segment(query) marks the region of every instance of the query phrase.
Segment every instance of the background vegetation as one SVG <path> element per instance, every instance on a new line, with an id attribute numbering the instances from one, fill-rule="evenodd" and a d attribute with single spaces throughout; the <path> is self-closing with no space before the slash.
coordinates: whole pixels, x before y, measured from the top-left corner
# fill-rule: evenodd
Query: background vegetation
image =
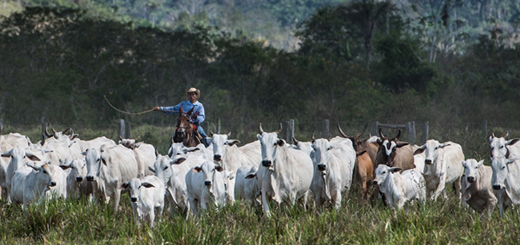
<path id="1" fill-rule="evenodd" d="M 4 127 L 3 133 L 20 132 L 37 141 L 41 135 L 40 123 L 42 119 L 58 130 L 71 126 L 84 140 L 104 135 L 113 139 L 117 137 L 115 120 L 121 118 L 131 122 L 133 135 L 157 146 L 164 155 L 172 130 L 173 117 L 157 112 L 135 116 L 119 113 L 109 106 L 103 96 L 120 109 L 137 113 L 159 105 L 173 105 L 185 99 L 184 90 L 193 86 L 202 89 L 201 99 L 207 110 L 206 131 L 217 131 L 219 119 L 222 132 L 232 131 L 234 137 L 246 143 L 254 140 L 259 122 L 268 131 L 275 130 L 281 121 L 295 118 L 297 139 L 308 140 L 313 132 L 320 132 L 322 119 L 329 119 L 333 125 L 339 122 L 346 133 L 351 135 L 359 133 L 367 122 L 379 121 L 383 123 L 430 122 L 430 138 L 454 141 L 462 145 L 467 158 L 488 159 L 488 138 L 492 131 L 500 136 L 509 130 L 512 137 L 520 137 L 520 51 L 518 43 L 518 22 L 520 2 L 487 0 L 381 1 L 364 0 L 340 1 L 271 0 L 267 1 L 231 0 L 203 1 L 165 0 L 1 0 L 0 6 L 0 81 L 0 114 Z M 480 219 L 467 210 L 462 210 L 455 201 L 432 203 L 423 208 L 410 207 L 406 213 L 392 214 L 386 207 L 365 205 L 353 195 L 339 213 L 303 211 L 298 208 L 276 219 L 266 219 L 257 211 L 247 210 L 239 205 L 225 208 L 218 213 L 210 212 L 199 220 L 184 221 L 182 217 L 167 218 L 155 229 L 137 228 L 132 222 L 128 203 L 124 202 L 123 212 L 114 215 L 108 207 L 92 207 L 83 201 L 71 202 L 57 201 L 43 210 L 34 207 L 25 214 L 17 207 L 0 205 L 0 240 L 15 243 L 37 242 L 64 243 L 108 242 L 125 243 L 325 243 L 510 243 L 517 240 L 518 208 L 500 220 L 495 211 L 491 218 Z M 483 121 L 488 121 L 487 131 L 483 132 Z"/>

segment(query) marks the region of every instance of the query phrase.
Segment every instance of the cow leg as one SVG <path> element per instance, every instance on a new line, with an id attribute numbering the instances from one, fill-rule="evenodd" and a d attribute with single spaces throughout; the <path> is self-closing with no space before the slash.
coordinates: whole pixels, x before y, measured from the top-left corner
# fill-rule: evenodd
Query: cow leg
<path id="1" fill-rule="evenodd" d="M 235 202 L 235 195 L 234 191 L 235 187 L 235 179 L 233 176 L 233 179 L 229 180 L 228 183 L 226 191 L 228 193 L 227 197 L 227 201 L 229 205 L 233 205 Z"/>
<path id="2" fill-rule="evenodd" d="M 461 179 L 460 177 L 456 179 L 453 183 L 454 188 L 455 190 L 455 194 L 458 199 L 461 203 L 461 205 L 463 201 L 461 197 Z"/>
<path id="3" fill-rule="evenodd" d="M 117 214 L 121 195 L 121 190 L 119 189 L 114 192 L 114 204 L 113 202 L 114 212 L 116 212 Z"/>
<path id="4" fill-rule="evenodd" d="M 152 228 L 154 224 L 155 216 L 155 212 L 154 208 L 151 208 L 149 212 L 149 223 L 148 223 L 150 228 Z"/>
<path id="5" fill-rule="evenodd" d="M 269 217 L 271 216 L 269 207 L 267 198 L 267 194 L 266 191 L 262 191 L 262 205 L 264 213 Z"/>

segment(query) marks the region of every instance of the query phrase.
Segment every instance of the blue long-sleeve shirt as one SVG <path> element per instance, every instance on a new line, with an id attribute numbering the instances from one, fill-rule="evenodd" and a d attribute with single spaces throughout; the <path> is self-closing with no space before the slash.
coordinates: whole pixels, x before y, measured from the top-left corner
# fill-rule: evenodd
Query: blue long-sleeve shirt
<path id="1" fill-rule="evenodd" d="M 202 123 L 205 119 L 205 114 L 203 104 L 198 101 L 192 104 L 189 100 L 180 103 L 174 106 L 166 107 L 160 107 L 160 110 L 168 114 L 178 114 L 180 110 L 181 105 L 182 106 L 183 112 L 187 112 L 193 108 L 194 107 L 195 107 L 194 111 L 192 113 L 198 112 L 198 114 L 197 118 L 193 120 L 193 123 L 198 124 Z"/>

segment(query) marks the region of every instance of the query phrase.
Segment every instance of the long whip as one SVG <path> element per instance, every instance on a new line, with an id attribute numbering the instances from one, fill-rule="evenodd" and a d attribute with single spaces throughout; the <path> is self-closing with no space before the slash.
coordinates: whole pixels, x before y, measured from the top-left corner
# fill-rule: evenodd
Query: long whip
<path id="1" fill-rule="evenodd" d="M 138 115 L 146 113 L 153 111 L 153 108 L 145 111 L 139 112 L 129 112 L 121 110 L 115 107 L 110 103 L 105 95 L 103 95 L 107 103 L 115 110 L 122 113 L 133 115 Z"/>

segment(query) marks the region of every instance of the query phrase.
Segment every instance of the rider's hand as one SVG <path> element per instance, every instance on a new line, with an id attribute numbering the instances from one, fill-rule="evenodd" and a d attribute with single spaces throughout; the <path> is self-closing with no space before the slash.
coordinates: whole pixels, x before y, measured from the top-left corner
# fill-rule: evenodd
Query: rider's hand
<path id="1" fill-rule="evenodd" d="M 199 113 L 197 110 L 196 112 L 194 112 L 191 116 L 192 120 L 198 119 L 197 118 L 197 117 Z"/>
<path id="2" fill-rule="evenodd" d="M 153 108 L 153 111 L 160 111 L 160 107 L 158 106 L 157 106 Z"/>

